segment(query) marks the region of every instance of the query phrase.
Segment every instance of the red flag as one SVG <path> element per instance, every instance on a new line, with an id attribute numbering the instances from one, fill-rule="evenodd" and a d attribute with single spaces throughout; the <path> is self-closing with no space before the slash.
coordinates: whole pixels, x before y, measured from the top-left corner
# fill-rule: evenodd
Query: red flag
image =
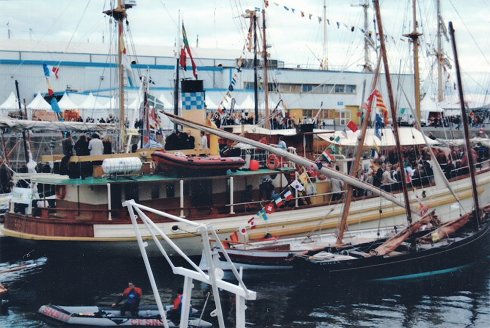
<path id="1" fill-rule="evenodd" d="M 294 197 L 290 190 L 288 190 L 284 193 L 284 197 L 286 201 L 288 201 L 294 198 Z"/>
<path id="2" fill-rule="evenodd" d="M 358 127 L 355 122 L 351 121 L 350 120 L 347 124 L 347 126 L 352 132 L 356 132 L 358 129 Z"/>
<path id="3" fill-rule="evenodd" d="M 184 70 L 185 72 L 186 68 L 186 52 L 184 48 L 182 48 L 181 51 L 179 61 L 179 63 Z"/>
<path id="4" fill-rule="evenodd" d="M 255 217 L 253 217 L 249 219 L 248 222 L 250 226 L 250 229 L 254 229 L 256 228 Z"/>
<path id="5" fill-rule="evenodd" d="M 192 66 L 193 72 L 193 74 L 196 79 L 198 78 L 197 73 L 197 67 L 193 58 L 188 41 L 187 36 L 184 25 L 182 22 L 182 28 L 184 47 L 185 49 L 190 58 Z"/>
<path id="6" fill-rule="evenodd" d="M 273 202 L 269 203 L 265 206 L 265 210 L 267 214 L 271 214 L 271 213 L 275 212 L 275 208 L 273 203 L 271 203 Z"/>

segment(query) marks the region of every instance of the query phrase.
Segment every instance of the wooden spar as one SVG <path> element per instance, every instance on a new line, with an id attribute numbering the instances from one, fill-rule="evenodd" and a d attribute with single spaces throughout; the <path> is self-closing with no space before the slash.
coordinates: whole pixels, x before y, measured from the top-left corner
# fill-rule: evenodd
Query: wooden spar
<path id="1" fill-rule="evenodd" d="M 357 148 L 355 152 L 355 157 L 351 167 L 351 171 L 349 172 L 351 176 L 357 178 L 362 155 L 363 149 L 367 128 L 368 127 L 371 113 L 371 109 L 373 97 L 370 97 L 368 103 L 366 111 L 366 116 L 362 124 L 361 133 L 359 139 Z M 353 189 L 351 185 L 347 185 L 347 189 L 344 204 L 344 206 L 341 219 L 339 223 L 338 234 L 336 242 L 337 245 L 341 245 L 343 242 L 343 238 L 347 223 L 347 217 L 349 213 L 350 209 L 350 205 L 352 201 L 353 195 Z M 378 80 L 380 67 L 381 57 L 378 57 L 378 61 L 373 80 L 371 86 L 371 90 L 374 90 Z"/>
<path id="2" fill-rule="evenodd" d="M 381 51 L 385 72 L 386 81 L 391 111 L 393 132 L 396 145 L 397 154 L 399 158 L 399 162 L 401 165 L 400 171 L 402 183 L 402 187 L 405 204 L 408 206 L 406 208 L 407 212 L 407 220 L 410 224 L 412 221 L 412 216 L 406 182 L 404 163 L 404 160 L 402 155 L 400 143 L 398 130 L 396 110 L 393 93 L 388 61 L 385 42 L 380 9 L 379 0 L 373 0 L 374 4 L 379 35 Z"/>
<path id="3" fill-rule="evenodd" d="M 198 123 L 187 120 L 169 113 L 165 113 L 173 123 L 179 124 L 225 138 L 231 140 L 244 143 L 283 157 L 297 164 L 320 172 L 330 177 L 336 178 L 341 180 L 348 184 L 370 191 L 379 196 L 403 208 L 410 206 L 402 202 L 391 194 L 384 191 L 370 184 L 361 181 L 357 179 L 327 167 L 322 167 L 319 169 L 315 162 L 298 155 L 293 154 L 281 149 L 267 145 L 257 141 L 230 133 L 223 130 L 211 127 Z"/>
<path id="4" fill-rule="evenodd" d="M 268 71 L 267 73 L 268 68 L 267 64 L 268 58 L 267 52 L 266 33 L 266 19 L 265 6 L 262 10 L 263 36 L 263 45 L 262 49 L 263 53 L 263 80 L 264 100 L 265 112 L 265 128 L 270 129 L 270 116 L 268 100 L 269 95 L 268 84 Z"/>
<path id="5" fill-rule="evenodd" d="M 479 226 L 480 223 L 480 212 L 478 195 L 476 185 L 476 181 L 474 169 L 474 162 L 473 157 L 471 154 L 471 150 L 472 150 L 469 138 L 468 120 L 465 109 L 465 104 L 462 86 L 462 82 L 461 77 L 457 49 L 456 47 L 454 30 L 452 22 L 449 22 L 449 30 L 451 38 L 452 47 L 454 55 L 455 65 L 457 77 L 458 91 L 460 103 L 461 111 L 461 117 L 463 124 L 465 141 L 466 149 L 466 155 L 468 160 L 468 164 L 472 186 L 472 191 L 475 211 L 475 215 L 476 221 Z"/>

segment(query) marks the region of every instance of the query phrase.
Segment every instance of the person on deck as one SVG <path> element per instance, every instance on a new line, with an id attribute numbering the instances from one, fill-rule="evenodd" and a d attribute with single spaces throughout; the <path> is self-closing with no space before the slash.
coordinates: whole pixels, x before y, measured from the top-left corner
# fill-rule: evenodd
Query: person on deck
<path id="1" fill-rule="evenodd" d="M 283 136 L 280 136 L 279 139 L 279 141 L 277 145 L 278 147 L 279 148 L 287 151 L 287 145 L 285 141 L 284 140 Z"/>
<path id="2" fill-rule="evenodd" d="M 103 153 L 104 148 L 103 143 L 98 134 L 96 133 L 95 132 L 92 136 L 92 138 L 89 143 L 88 147 L 91 156 L 96 155 L 102 155 Z"/>
<path id="3" fill-rule="evenodd" d="M 204 131 L 202 131 L 200 132 L 201 136 L 201 149 L 208 149 L 208 143 L 207 136 L 206 136 Z"/>
<path id="4" fill-rule="evenodd" d="M 128 288 L 124 289 L 123 293 L 119 298 L 117 302 L 112 304 L 112 307 L 118 306 L 117 305 L 126 298 L 126 300 L 120 310 L 121 316 L 124 316 L 126 311 L 130 311 L 131 315 L 135 318 L 138 314 L 139 304 L 142 296 L 142 292 L 141 288 L 135 286 L 132 282 L 128 282 Z"/>
<path id="5" fill-rule="evenodd" d="M 82 134 L 82 135 L 79 136 L 79 138 L 75 144 L 74 148 L 77 156 L 86 156 L 90 154 L 88 147 L 88 142 L 86 136 Z"/>

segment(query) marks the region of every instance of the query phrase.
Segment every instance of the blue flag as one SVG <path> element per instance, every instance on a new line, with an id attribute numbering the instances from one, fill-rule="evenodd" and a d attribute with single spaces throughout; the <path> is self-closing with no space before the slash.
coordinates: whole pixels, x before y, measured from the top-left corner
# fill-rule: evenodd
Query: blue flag
<path id="1" fill-rule="evenodd" d="M 375 136 L 379 139 L 381 140 L 382 134 L 381 130 L 384 126 L 383 119 L 377 112 L 375 120 Z"/>

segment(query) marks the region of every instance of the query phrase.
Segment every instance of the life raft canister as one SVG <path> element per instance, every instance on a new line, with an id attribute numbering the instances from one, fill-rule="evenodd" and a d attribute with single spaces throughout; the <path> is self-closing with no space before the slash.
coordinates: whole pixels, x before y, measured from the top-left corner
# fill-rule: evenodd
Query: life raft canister
<path id="1" fill-rule="evenodd" d="M 270 154 L 267 159 L 266 162 L 267 168 L 274 170 L 278 168 L 280 164 L 280 160 L 278 156 L 274 154 Z"/>
<path id="2" fill-rule="evenodd" d="M 56 185 L 56 195 L 58 199 L 64 199 L 66 195 L 66 186 L 62 185 L 58 185 L 57 187 Z"/>

